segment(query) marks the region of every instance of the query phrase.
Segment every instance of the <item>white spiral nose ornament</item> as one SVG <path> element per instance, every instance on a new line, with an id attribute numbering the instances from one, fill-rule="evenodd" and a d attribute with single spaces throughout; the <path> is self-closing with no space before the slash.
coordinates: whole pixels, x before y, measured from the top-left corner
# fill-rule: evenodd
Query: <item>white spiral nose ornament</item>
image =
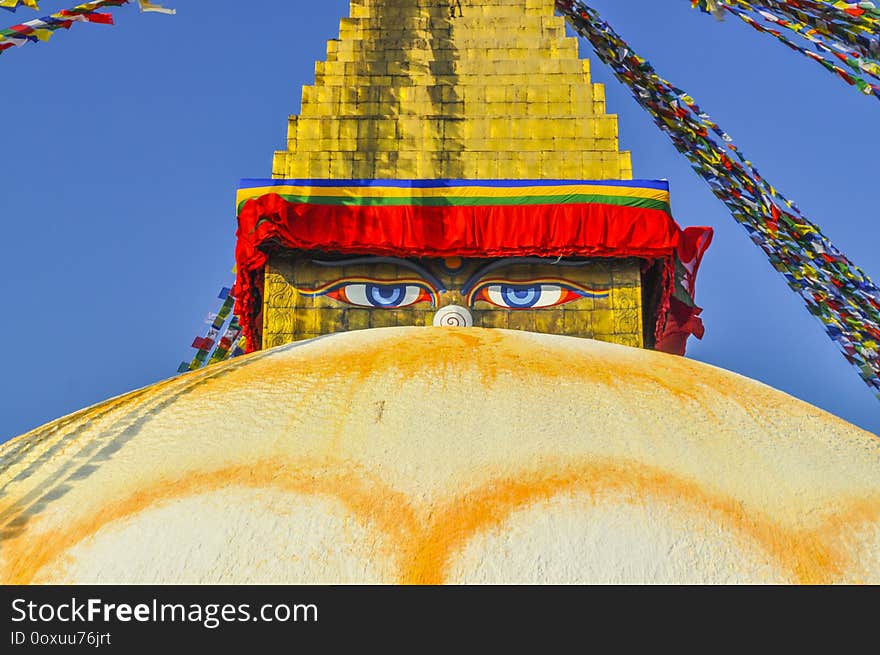
<path id="1" fill-rule="evenodd" d="M 456 305 L 450 305 L 441 308 L 436 313 L 433 322 L 433 326 L 456 327 L 473 327 L 473 318 L 469 310 L 464 307 Z"/>

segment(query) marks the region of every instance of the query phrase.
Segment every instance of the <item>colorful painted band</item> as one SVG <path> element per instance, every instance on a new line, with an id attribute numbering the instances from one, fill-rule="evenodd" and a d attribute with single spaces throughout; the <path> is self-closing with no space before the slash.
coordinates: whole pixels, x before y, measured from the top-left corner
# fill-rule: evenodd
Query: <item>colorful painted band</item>
<path id="1" fill-rule="evenodd" d="M 366 206 L 493 206 L 583 204 L 603 204 L 656 209 L 670 213 L 668 182 L 647 180 L 629 181 L 506 181 L 422 180 L 399 181 L 371 180 L 320 181 L 298 180 L 242 180 L 242 186 L 237 195 L 237 204 L 239 211 L 246 201 L 269 194 L 278 194 L 290 203 L 325 205 Z"/>

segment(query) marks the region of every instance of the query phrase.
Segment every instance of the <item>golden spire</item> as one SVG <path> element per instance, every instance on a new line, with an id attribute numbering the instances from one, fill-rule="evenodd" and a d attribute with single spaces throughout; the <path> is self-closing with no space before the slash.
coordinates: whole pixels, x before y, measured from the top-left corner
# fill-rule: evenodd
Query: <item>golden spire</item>
<path id="1" fill-rule="evenodd" d="M 339 39 L 328 41 L 327 60 L 316 64 L 315 84 L 303 88 L 301 114 L 290 118 L 287 150 L 275 153 L 273 175 L 278 178 L 395 178 L 631 179 L 630 155 L 618 149 L 617 116 L 605 114 L 604 85 L 590 83 L 589 62 L 578 58 L 576 39 L 565 36 L 564 20 L 554 15 L 554 0 L 351 0 L 351 16 L 341 21 Z"/>

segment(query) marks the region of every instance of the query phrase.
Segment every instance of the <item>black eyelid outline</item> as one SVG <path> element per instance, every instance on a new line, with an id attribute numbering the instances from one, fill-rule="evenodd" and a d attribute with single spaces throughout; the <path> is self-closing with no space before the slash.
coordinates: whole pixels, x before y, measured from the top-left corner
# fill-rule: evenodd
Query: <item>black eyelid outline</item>
<path id="1" fill-rule="evenodd" d="M 376 264 L 381 263 L 390 264 L 406 268 L 418 274 L 427 282 L 433 286 L 436 292 L 445 292 L 446 289 L 442 282 L 423 267 L 407 259 L 388 257 L 360 257 L 351 259 L 337 260 L 322 260 L 312 259 L 310 262 L 316 265 L 325 267 L 342 266 L 350 266 L 364 264 Z"/>
<path id="2" fill-rule="evenodd" d="M 319 287 L 320 291 L 312 290 L 304 290 L 309 295 L 317 295 L 324 296 L 343 288 L 355 284 L 371 284 L 379 286 L 415 286 L 430 293 L 432 307 L 437 308 L 439 305 L 438 291 L 430 287 L 427 281 L 423 280 L 382 280 L 371 278 L 356 277 L 354 278 L 345 278 L 329 283 L 323 287 Z M 370 306 L 379 309 L 390 309 L 398 307 L 386 308 L 388 307 Z M 352 303 L 345 303 L 354 306 L 362 306 Z"/>
<path id="3" fill-rule="evenodd" d="M 525 287 L 550 285 L 559 287 L 570 291 L 579 292 L 586 291 L 586 289 L 575 283 L 559 280 L 553 281 L 547 280 L 523 281 L 519 282 L 510 280 L 501 281 L 496 279 L 483 279 L 473 286 L 472 290 L 463 297 L 468 299 L 473 294 L 474 296 L 484 289 L 493 286 L 504 285 Z M 473 309 L 478 299 L 475 298 L 466 304 Z M 597 293 L 591 296 L 600 297 Z M 496 303 L 489 303 L 494 305 Z M 507 309 L 514 309 L 509 307 Z"/>
<path id="4" fill-rule="evenodd" d="M 591 260 L 576 261 L 568 260 L 562 261 L 558 258 L 554 259 L 539 257 L 515 257 L 497 260 L 489 263 L 474 273 L 462 286 L 461 292 L 464 297 L 468 296 L 476 285 L 489 273 L 500 268 L 516 264 L 532 264 L 532 263 L 571 267 L 582 266 L 591 263 Z"/>

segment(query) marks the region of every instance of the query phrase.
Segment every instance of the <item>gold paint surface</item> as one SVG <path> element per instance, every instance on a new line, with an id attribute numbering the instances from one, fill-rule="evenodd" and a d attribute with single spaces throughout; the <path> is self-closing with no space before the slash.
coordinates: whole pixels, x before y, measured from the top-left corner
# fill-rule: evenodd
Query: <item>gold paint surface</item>
<path id="1" fill-rule="evenodd" d="M 278 178 L 481 179 L 629 179 L 633 173 L 629 153 L 618 149 L 617 116 L 606 114 L 603 85 L 590 83 L 589 62 L 578 58 L 577 40 L 566 36 L 563 18 L 554 15 L 554 0 L 460 0 L 461 12 L 438 0 L 352 0 L 350 17 L 341 21 L 339 38 L 328 42 L 327 59 L 316 64 L 315 85 L 303 87 L 301 112 L 289 120 L 287 148 L 274 154 L 273 175 Z"/>

